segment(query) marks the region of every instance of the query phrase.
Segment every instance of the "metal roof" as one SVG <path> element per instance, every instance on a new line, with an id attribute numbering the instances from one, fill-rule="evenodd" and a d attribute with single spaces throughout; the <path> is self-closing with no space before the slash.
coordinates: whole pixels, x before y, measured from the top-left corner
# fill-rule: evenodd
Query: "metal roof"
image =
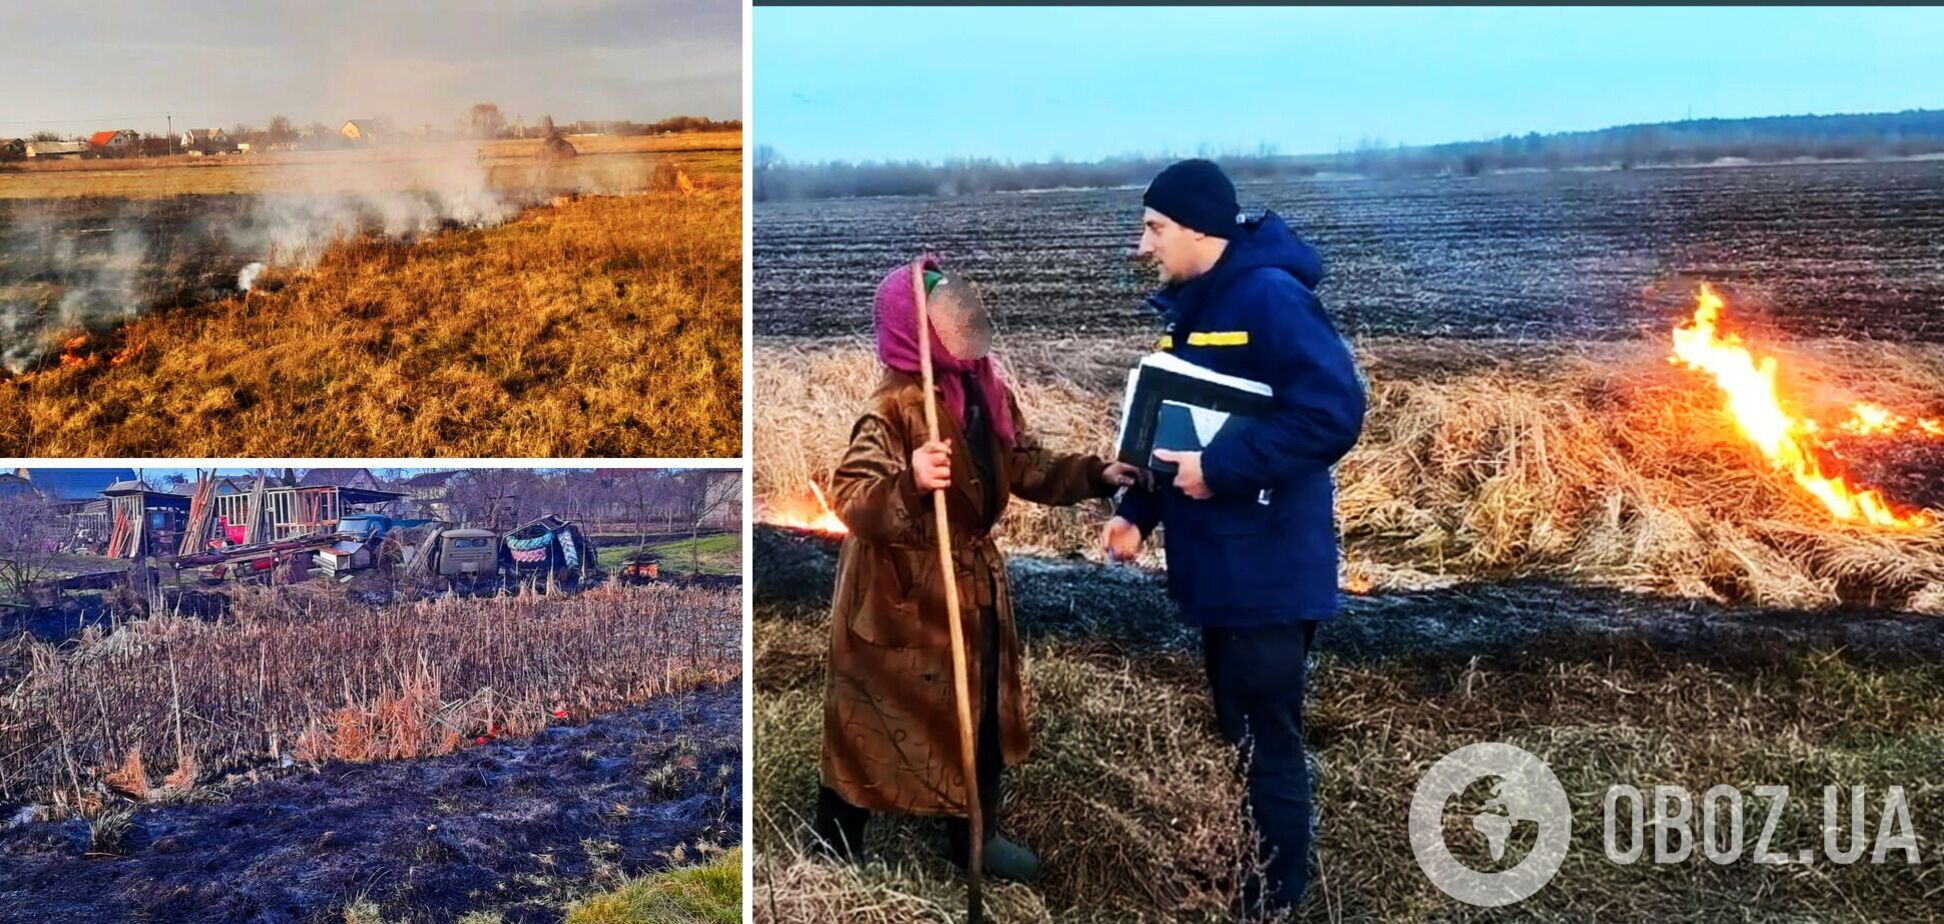
<path id="1" fill-rule="evenodd" d="M 118 482 L 135 480 L 136 472 L 133 468 L 110 469 L 51 468 L 18 470 L 16 474 L 24 474 L 36 491 L 56 501 L 74 501 L 91 500 Z"/>

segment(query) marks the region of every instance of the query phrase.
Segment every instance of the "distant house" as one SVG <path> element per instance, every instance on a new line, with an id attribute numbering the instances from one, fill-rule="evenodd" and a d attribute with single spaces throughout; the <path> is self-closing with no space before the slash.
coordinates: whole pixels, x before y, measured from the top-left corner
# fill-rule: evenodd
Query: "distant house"
<path id="1" fill-rule="evenodd" d="M 367 144 L 378 143 L 387 139 L 391 133 L 388 125 L 384 120 L 372 119 L 347 120 L 340 128 L 339 134 L 353 142 Z"/>
<path id="2" fill-rule="evenodd" d="M 455 471 L 434 471 L 421 473 L 403 481 L 399 487 L 407 492 L 408 499 L 413 509 L 423 516 L 443 520 L 452 520 L 450 504 L 452 489 L 464 479 L 466 473 Z"/>
<path id="3" fill-rule="evenodd" d="M 38 159 L 43 158 L 80 158 L 90 151 L 89 143 L 80 141 L 29 141 L 25 147 L 25 157 Z"/>
<path id="4" fill-rule="evenodd" d="M 225 154 L 235 151 L 236 147 L 221 127 L 207 129 L 189 129 L 184 131 L 178 140 L 182 152 L 194 155 Z"/>
<path id="5" fill-rule="evenodd" d="M 326 486 L 347 487 L 375 491 L 388 491 L 391 487 L 367 468 L 318 468 L 307 470 L 296 484 L 303 487 Z"/>
<path id="6" fill-rule="evenodd" d="M 94 156 L 127 156 L 140 150 L 141 139 L 139 134 L 133 130 L 107 130 L 94 133 L 88 140 L 88 144 Z"/>
<path id="7" fill-rule="evenodd" d="M 129 468 L 109 469 L 59 468 L 18 468 L 13 470 L 12 475 L 25 481 L 28 488 L 57 506 L 79 508 L 98 498 L 104 491 L 118 483 L 136 480 L 136 471 Z"/>

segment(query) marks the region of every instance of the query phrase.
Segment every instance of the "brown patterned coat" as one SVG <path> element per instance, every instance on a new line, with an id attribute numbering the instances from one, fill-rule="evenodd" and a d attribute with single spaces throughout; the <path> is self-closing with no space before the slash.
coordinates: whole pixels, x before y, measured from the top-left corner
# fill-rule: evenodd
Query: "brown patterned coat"
<path id="1" fill-rule="evenodd" d="M 855 424 L 850 446 L 833 475 L 831 495 L 835 511 L 851 531 L 842 543 L 832 608 L 832 643 L 825 708 L 822 765 L 823 783 L 851 804 L 875 811 L 964 815 L 965 797 L 945 603 L 931 498 L 918 489 L 908 466 L 913 451 L 926 441 L 922 384 L 916 376 L 888 370 L 873 397 L 874 407 Z M 1024 759 L 1030 748 L 1021 658 L 1002 556 L 988 534 L 1012 495 L 1056 506 L 1109 495 L 1115 488 L 1103 475 L 1107 460 L 1088 455 L 1056 455 L 1037 445 L 1014 406 L 1012 411 L 1018 446 L 1006 452 L 994 436 L 992 509 L 956 420 L 940 405 L 940 437 L 952 441 L 952 486 L 945 491 L 966 639 L 981 639 L 983 612 L 997 614 L 1001 646 L 997 709 L 1004 762 L 1010 766 Z M 973 717 L 981 715 L 984 680 L 975 648 L 967 648 Z"/>

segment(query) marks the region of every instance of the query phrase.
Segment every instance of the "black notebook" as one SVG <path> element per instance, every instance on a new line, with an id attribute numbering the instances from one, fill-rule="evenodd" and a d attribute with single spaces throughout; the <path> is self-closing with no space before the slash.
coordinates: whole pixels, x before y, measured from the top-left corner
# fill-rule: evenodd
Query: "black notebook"
<path id="1" fill-rule="evenodd" d="M 1129 376 L 1117 446 L 1118 460 L 1164 474 L 1173 474 L 1177 466 L 1153 458 L 1153 450 L 1201 451 L 1222 435 L 1246 428 L 1273 410 L 1273 390 L 1263 383 L 1214 372 L 1167 353 L 1155 353 L 1143 358 Z"/>

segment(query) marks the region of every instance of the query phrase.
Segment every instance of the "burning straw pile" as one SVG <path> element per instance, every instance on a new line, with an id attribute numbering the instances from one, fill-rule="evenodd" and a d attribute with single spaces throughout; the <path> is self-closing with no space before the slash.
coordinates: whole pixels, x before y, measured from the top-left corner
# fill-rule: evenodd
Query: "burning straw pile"
<path id="1" fill-rule="evenodd" d="M 1359 344 L 1372 400 L 1363 440 L 1338 468 L 1338 515 L 1346 540 L 1346 585 L 1354 589 L 1406 589 L 1450 581 L 1536 576 L 1737 603 L 1808 608 L 1850 604 L 1944 612 L 1944 535 L 1919 505 L 1944 503 L 1944 495 L 1899 497 L 1861 485 L 1857 470 L 1919 488 L 1940 474 L 1926 448 L 1944 443 L 1924 426 L 1944 391 L 1936 347 L 1826 342 L 1791 346 L 1774 390 L 1793 416 L 1782 423 L 1810 465 L 1768 454 L 1775 447 L 1741 397 L 1732 416 L 1721 375 L 1672 361 L 1662 342 L 1557 345 L 1407 341 Z M 806 524 L 820 512 L 810 486 L 826 478 L 878 373 L 862 344 L 819 348 L 767 348 L 757 362 L 755 487 L 767 519 Z M 1146 347 L 1134 340 L 1014 344 L 1023 409 L 1049 445 L 1105 452 L 1112 438 L 1121 371 Z M 1055 511 L 1022 504 L 1001 530 L 1014 549 L 1094 555 L 1101 505 Z M 1857 516 L 1841 518 L 1830 483 L 1838 484 Z M 1872 523 L 1871 502 L 1894 519 Z M 1759 380 L 1761 350 L 1749 365 Z"/>
<path id="2" fill-rule="evenodd" d="M 52 800 L 86 810 L 101 803 L 107 789 L 138 799 L 180 793 L 204 775 L 262 760 L 379 760 L 437 755 L 499 736 L 529 735 L 553 721 L 574 721 L 740 675 L 740 609 L 733 591 L 604 585 L 576 595 L 522 595 L 475 599 L 449 597 L 371 610 L 301 586 L 238 598 L 232 623 L 160 616 L 104 636 L 89 634 L 70 650 L 25 642 L 25 670 L 9 672 L 0 696 L 0 800 Z"/>

